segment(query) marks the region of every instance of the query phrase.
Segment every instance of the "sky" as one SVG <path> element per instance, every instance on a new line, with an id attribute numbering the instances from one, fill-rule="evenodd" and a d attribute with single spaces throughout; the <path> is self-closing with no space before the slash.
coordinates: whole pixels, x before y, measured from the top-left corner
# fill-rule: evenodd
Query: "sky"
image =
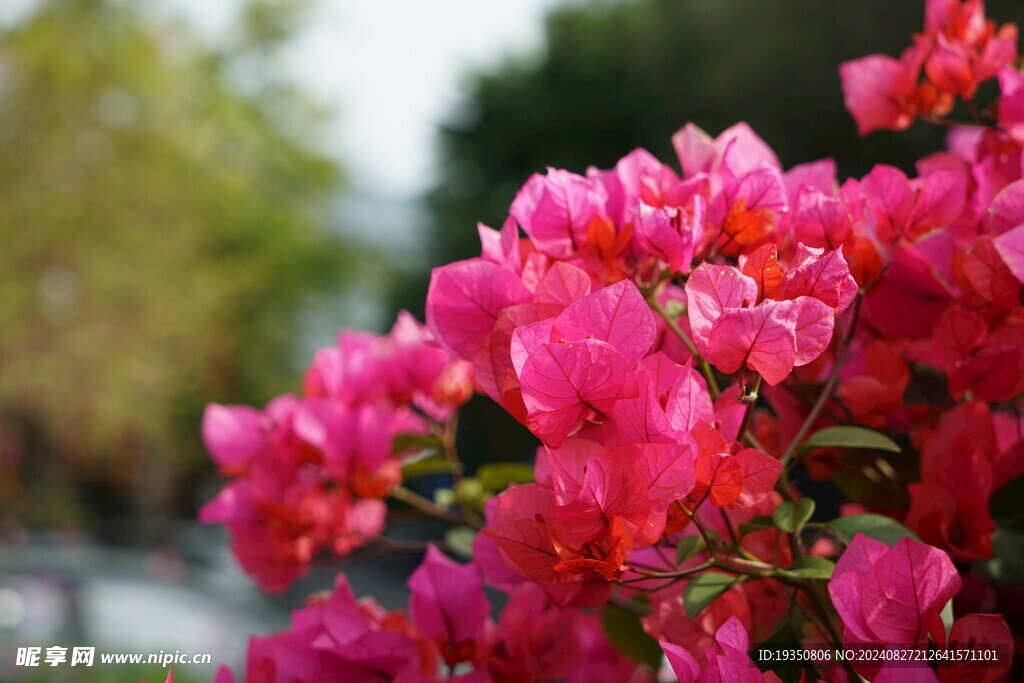
<path id="1" fill-rule="evenodd" d="M 543 16 L 564 0 L 315 0 L 310 18 L 282 55 L 286 72 L 332 112 L 324 145 L 347 167 L 349 184 L 357 190 L 383 196 L 413 197 L 430 188 L 437 162 L 435 148 L 437 127 L 459 106 L 461 86 L 468 73 L 495 67 L 509 57 L 521 59 L 539 56 L 543 45 Z M 187 17 L 209 40 L 216 41 L 229 34 L 241 0 L 146 0 L 150 8 L 169 17 Z M 29 11 L 39 0 L 0 0 L 0 24 L 11 22 Z"/>
<path id="2" fill-rule="evenodd" d="M 496 66 L 509 56 L 520 58 L 541 54 L 544 16 L 549 9 L 559 4 L 558 0 L 518 0 L 511 2 L 488 0 L 319 0 L 306 26 L 284 53 L 286 68 L 315 98 L 334 110 L 326 143 L 348 169 L 348 180 L 354 188 L 377 195 L 411 197 L 430 188 L 435 164 L 436 129 L 460 102 L 460 87 L 467 73 Z M 229 28 L 239 0 L 161 0 L 166 9 L 186 13 L 214 37 Z"/>

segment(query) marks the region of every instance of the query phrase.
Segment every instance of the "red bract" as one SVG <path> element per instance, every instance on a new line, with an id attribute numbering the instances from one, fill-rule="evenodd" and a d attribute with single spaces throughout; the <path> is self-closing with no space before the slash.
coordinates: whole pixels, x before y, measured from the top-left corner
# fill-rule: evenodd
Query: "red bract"
<path id="1" fill-rule="evenodd" d="M 570 256 L 588 241 L 587 232 L 590 222 L 603 217 L 607 195 L 602 184 L 563 170 L 549 168 L 546 175 L 534 174 L 516 196 L 509 210 L 510 215 L 523 229 L 542 253 L 555 258 Z"/>
<path id="2" fill-rule="evenodd" d="M 727 681 L 741 683 L 759 683 L 780 681 L 772 672 L 762 673 L 748 655 L 750 645 L 748 636 L 742 625 L 735 617 L 731 617 L 718 629 L 714 639 L 714 645 L 704 650 L 707 663 L 703 668 L 689 651 L 677 645 L 663 641 L 660 643 L 671 667 L 681 683 L 723 683 Z"/>
<path id="3" fill-rule="evenodd" d="M 475 658 L 477 642 L 483 639 L 492 606 L 483 592 L 478 571 L 471 565 L 460 565 L 446 557 L 431 544 L 421 565 L 410 577 L 408 583 L 410 589 L 409 614 L 423 636 L 433 641 L 449 666 Z"/>
<path id="4" fill-rule="evenodd" d="M 665 262 L 671 271 L 688 272 L 695 252 L 703 238 L 705 215 L 705 199 L 698 194 L 693 201 L 691 210 L 672 207 L 654 208 L 641 203 L 636 219 L 636 233 L 641 247 Z"/>
<path id="5" fill-rule="evenodd" d="M 920 70 L 920 51 L 909 47 L 899 60 L 883 55 L 873 55 L 846 62 L 839 69 L 846 106 L 856 121 L 859 134 L 865 135 L 876 130 L 905 130 L 920 115 L 930 116 L 947 114 L 952 108 L 952 98 L 943 95 L 930 83 L 917 83 Z"/>
<path id="6" fill-rule="evenodd" d="M 514 273 L 491 262 L 480 259 L 472 259 L 437 269 L 433 272 L 427 298 L 427 323 L 442 346 L 455 356 L 468 360 L 473 358 L 479 345 L 484 343 L 492 331 L 498 315 L 503 308 L 528 301 L 529 293 Z"/>
<path id="7" fill-rule="evenodd" d="M 387 613 L 372 601 L 356 601 L 345 579 L 341 575 L 330 597 L 311 600 L 309 606 L 293 613 L 291 629 L 275 635 L 251 638 L 246 661 L 246 680 L 280 683 L 313 683 L 326 680 L 390 681 L 404 673 L 429 675 L 435 668 L 433 654 L 401 613 Z"/>
<path id="8" fill-rule="evenodd" d="M 547 443 L 556 446 L 578 429 L 585 417 L 605 417 L 620 399 L 637 397 L 637 382 L 631 375 L 631 367 L 647 352 L 654 340 L 655 328 L 653 316 L 636 287 L 626 282 L 621 282 L 574 302 L 553 320 L 542 321 L 517 329 L 511 340 L 511 360 L 519 378 L 529 428 Z"/>
<path id="9" fill-rule="evenodd" d="M 697 349 L 722 371 L 731 373 L 746 367 L 759 373 L 771 385 L 777 384 L 787 377 L 794 367 L 808 364 L 824 352 L 831 338 L 835 316 L 848 306 L 857 288 L 840 253 L 835 251 L 823 260 L 820 253 L 800 246 L 798 259 L 780 280 L 776 296 L 791 300 L 759 299 L 764 293 L 764 285 L 734 267 L 701 265 L 691 275 L 685 286 L 689 303 L 689 321 Z"/>
<path id="10" fill-rule="evenodd" d="M 938 668 L 939 679 L 944 683 L 966 683 L 970 681 L 976 683 L 991 683 L 997 680 L 1007 672 L 1013 648 L 1013 638 L 1005 621 L 999 615 L 983 614 L 971 614 L 957 620 L 950 630 L 948 644 L 950 648 L 994 649 L 998 656 L 987 667 L 972 666 L 970 662 L 942 663 Z"/>
<path id="11" fill-rule="evenodd" d="M 880 542 L 857 534 L 836 565 L 829 587 L 829 592 L 843 622 L 848 642 L 871 644 L 915 644 L 923 642 L 929 634 L 942 642 L 944 632 L 939 612 L 960 588 L 961 581 L 948 557 L 933 547 L 905 538 L 891 548 Z"/>
<path id="12" fill-rule="evenodd" d="M 782 469 L 782 463 L 767 454 L 752 448 L 739 448 L 726 442 L 719 433 L 708 425 L 702 424 L 694 428 L 692 434 L 696 441 L 699 455 L 696 460 L 696 483 L 689 497 L 691 501 L 698 502 L 705 498 L 716 507 L 728 507 L 732 509 L 748 508 L 764 500 L 773 489 Z"/>

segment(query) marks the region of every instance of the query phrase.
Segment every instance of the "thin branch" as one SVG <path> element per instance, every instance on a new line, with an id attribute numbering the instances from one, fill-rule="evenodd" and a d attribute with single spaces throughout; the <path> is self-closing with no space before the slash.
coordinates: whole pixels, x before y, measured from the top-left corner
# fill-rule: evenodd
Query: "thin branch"
<path id="1" fill-rule="evenodd" d="M 612 595 L 610 601 L 617 606 L 640 616 L 648 616 L 651 612 L 651 607 L 631 599 L 618 595 Z"/>
<path id="2" fill-rule="evenodd" d="M 710 560 L 695 567 L 688 569 L 669 572 L 657 572 L 649 571 L 630 565 L 622 565 L 629 570 L 645 578 L 641 580 L 654 579 L 667 579 L 682 578 L 691 576 L 712 568 L 716 566 L 714 560 Z M 622 583 L 628 583 L 639 579 L 627 579 L 619 581 Z"/>
<path id="3" fill-rule="evenodd" d="M 842 637 L 832 620 L 813 583 L 807 582 L 801 588 L 808 597 L 812 609 L 827 629 L 831 643 L 837 647 L 841 645 L 843 641 Z"/>
<path id="4" fill-rule="evenodd" d="M 467 522 L 461 514 L 452 511 L 436 504 L 427 498 L 403 486 L 398 486 L 391 493 L 392 497 L 402 502 L 431 516 L 456 524 L 463 524 Z"/>
<path id="5" fill-rule="evenodd" d="M 700 370 L 706 380 L 712 399 L 716 398 L 720 393 L 720 388 L 711 367 L 706 360 L 701 357 L 693 342 L 681 328 L 673 317 L 667 312 L 662 304 L 657 299 L 656 295 L 652 294 L 646 298 L 649 305 L 659 316 L 663 318 L 668 326 L 684 345 L 691 354 L 698 362 Z"/>
<path id="6" fill-rule="evenodd" d="M 832 370 L 817 400 L 780 459 L 785 467 L 794 454 L 797 448 L 810 431 L 838 384 L 840 373 L 855 332 L 859 318 L 860 307 L 864 297 L 863 290 L 856 297 L 849 327 L 840 345 L 833 363 Z M 784 481 L 782 476 L 779 481 Z"/>

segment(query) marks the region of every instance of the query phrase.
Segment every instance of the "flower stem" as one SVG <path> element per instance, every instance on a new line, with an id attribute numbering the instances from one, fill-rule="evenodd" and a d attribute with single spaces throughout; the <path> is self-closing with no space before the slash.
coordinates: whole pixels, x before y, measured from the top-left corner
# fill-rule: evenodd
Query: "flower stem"
<path id="1" fill-rule="evenodd" d="M 745 386 L 740 400 L 747 404 L 735 441 L 743 442 L 746 435 L 763 379 L 759 373 L 753 387 L 748 392 Z"/>

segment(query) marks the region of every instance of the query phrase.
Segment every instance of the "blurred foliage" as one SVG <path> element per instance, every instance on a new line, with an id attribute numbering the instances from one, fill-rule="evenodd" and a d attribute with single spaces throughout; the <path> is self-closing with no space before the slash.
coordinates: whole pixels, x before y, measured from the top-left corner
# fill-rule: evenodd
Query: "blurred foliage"
<path id="1" fill-rule="evenodd" d="M 296 27 L 302 2 L 256 0 L 245 8 L 235 34 L 216 49 L 203 43 L 186 25 L 157 20 L 143 12 L 144 4 L 102 0 L 47 0 L 32 15 L 0 35 L 0 489 L 0 511 L 43 526 L 161 509 L 174 501 L 173 491 L 208 466 L 197 441 L 202 406 L 207 400 L 261 402 L 296 382 L 289 351 L 295 340 L 294 314 L 312 291 L 337 284 L 345 252 L 324 232 L 325 206 L 341 180 L 338 166 L 315 149 L 314 134 L 323 114 L 265 66 L 268 58 Z"/>
<path id="2" fill-rule="evenodd" d="M 904 133 L 881 132 L 860 140 L 844 107 L 837 69 L 842 61 L 878 52 L 896 55 L 908 44 L 908 36 L 923 26 L 922 0 L 861 0 L 855 2 L 792 0 L 753 2 L 742 0 L 608 0 L 568 3 L 548 16 L 544 52 L 539 59 L 511 59 L 495 71 L 469 77 L 466 100 L 442 131 L 443 173 L 430 199 L 439 229 L 436 264 L 478 254 L 475 225 L 479 220 L 500 228 L 514 194 L 529 174 L 550 165 L 582 173 L 589 165 L 608 167 L 638 145 L 675 164 L 669 137 L 690 120 L 712 135 L 744 119 L 774 148 L 785 166 L 830 156 L 836 159 L 843 174 L 863 173 L 881 161 L 910 169 L 916 159 L 940 146 L 944 132 L 921 124 Z M 1024 24 L 1020 1 L 988 0 L 988 16 Z"/>

